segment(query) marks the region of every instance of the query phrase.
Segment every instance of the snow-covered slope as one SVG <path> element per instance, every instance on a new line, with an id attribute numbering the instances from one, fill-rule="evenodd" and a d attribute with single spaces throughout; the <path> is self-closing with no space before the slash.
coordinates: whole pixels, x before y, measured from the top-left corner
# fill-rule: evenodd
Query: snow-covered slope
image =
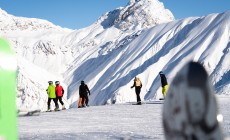
<path id="1" fill-rule="evenodd" d="M 120 62 L 119 58 L 121 57 L 120 51 L 125 49 L 127 45 L 128 45 L 146 30 L 156 25 L 172 21 L 174 20 L 172 13 L 168 10 L 164 8 L 163 4 L 156 0 L 139 0 L 141 1 L 130 2 L 126 7 L 122 7 L 115 10 L 107 13 L 98 19 L 98 21 L 88 27 L 74 32 L 68 35 L 65 42 L 71 43 L 68 46 L 73 46 L 72 50 L 74 58 L 73 62 L 70 64 L 68 69 L 65 73 L 65 82 L 69 85 L 68 90 L 68 97 L 70 102 L 76 104 L 75 102 L 78 100 L 78 91 L 79 85 L 81 80 L 85 80 L 87 84 L 91 87 L 92 93 L 90 100 L 95 102 L 91 104 L 105 104 L 106 100 L 111 97 L 115 95 L 114 90 L 116 90 L 120 87 L 118 85 L 111 89 L 107 95 L 103 95 L 105 94 L 100 91 L 107 85 L 104 84 L 111 82 L 113 75 L 114 70 L 110 68 L 116 62 Z M 102 82 L 101 82 L 102 79 L 106 83 Z"/>
<path id="2" fill-rule="evenodd" d="M 59 27 L 45 20 L 38 19 L 32 18 L 16 17 L 12 15 L 8 14 L 4 11 L 0 9 L 0 32 L 1 36 L 10 39 L 12 46 L 14 47 L 17 54 L 25 58 L 29 61 L 33 63 L 50 71 L 56 72 L 57 74 L 61 73 L 58 71 L 61 71 L 60 67 L 50 67 L 51 63 L 60 64 L 56 62 L 61 60 L 57 57 L 61 53 L 65 53 L 65 48 L 64 48 L 60 45 L 62 44 L 61 39 L 63 35 L 67 34 L 72 31 L 72 30 Z M 48 59 L 52 59 L 57 61 L 51 61 Z"/>
<path id="3" fill-rule="evenodd" d="M 48 85 L 47 81 L 52 80 L 63 80 L 60 74 L 65 68 L 65 64 L 68 58 L 69 57 L 64 57 L 66 49 L 61 44 L 61 38 L 65 35 L 71 32 L 72 30 L 63 28 L 56 26 L 49 22 L 45 20 L 36 19 L 30 18 L 16 17 L 12 15 L 8 14 L 4 11 L 0 9 L 0 36 L 8 39 L 9 40 L 17 55 L 18 65 L 18 76 L 17 80 L 18 84 L 17 91 L 17 103 L 19 108 L 41 108 L 46 107 L 47 96 L 45 91 Z"/>
<path id="4" fill-rule="evenodd" d="M 119 140 L 123 139 L 128 140 L 165 140 L 162 119 L 162 104 L 155 104 L 150 102 L 139 106 L 127 104 L 118 105 L 100 106 L 94 106 L 89 108 L 81 109 L 71 109 L 64 111 L 49 113 L 44 112 L 40 116 L 30 117 L 22 117 L 18 118 L 18 125 L 19 139 L 28 140 L 35 139 L 39 139 L 78 140 Z M 230 119 L 229 104 L 229 98 L 218 98 L 220 112 L 223 116 L 222 131 L 225 138 L 224 140 L 229 140 L 230 134 L 229 123 Z M 53 119 L 46 119 L 51 118 Z"/>
<path id="5" fill-rule="evenodd" d="M 17 52 L 19 73 L 18 78 L 18 104 L 19 108 L 28 108 L 34 105 L 45 110 L 47 97 L 45 90 L 47 87 L 47 80 L 60 80 L 67 92 L 66 96 L 70 105 L 76 107 L 78 99 L 78 90 L 81 80 L 85 81 L 91 90 L 90 105 L 98 105 L 127 102 L 136 100 L 135 91 L 129 88 L 133 83 L 133 79 L 136 75 L 142 80 L 143 86 L 141 93 L 142 100 L 151 100 L 161 97 L 160 79 L 158 75 L 159 71 L 163 70 L 168 78 L 169 84 L 172 79 L 180 67 L 190 60 L 200 61 L 206 67 L 215 86 L 217 93 L 222 95 L 229 94 L 230 86 L 229 61 L 230 39 L 230 11 L 218 14 L 213 14 L 203 17 L 193 17 L 180 20 L 175 20 L 171 12 L 164 8 L 163 4 L 157 0 L 131 0 L 129 4 L 107 13 L 98 19 L 95 23 L 88 27 L 78 30 L 73 31 L 68 29 L 63 29 L 46 21 L 36 19 L 20 18 L 9 15 L 2 11 L 0 17 L 2 23 L 0 27 L 5 29 L 0 31 L 1 35 L 8 38 Z M 17 19 L 27 27 L 22 29 L 16 25 L 15 19 Z M 4 28 L 8 23 L 11 28 Z M 36 29 L 33 29 L 32 25 L 36 25 Z"/>
<path id="6" fill-rule="evenodd" d="M 205 17 L 195 17 L 157 25 L 149 29 L 144 30 L 128 43 L 121 46 L 107 45 L 105 48 L 112 51 L 105 54 L 92 57 L 92 52 L 100 54 L 101 49 L 98 49 L 94 46 L 89 46 L 85 52 L 81 54 L 82 60 L 73 65 L 72 71 L 68 72 L 67 83 L 70 81 L 69 88 L 69 96 L 72 102 L 77 99 L 78 93 L 78 87 L 80 80 L 85 80 L 88 84 L 92 92 L 90 99 L 90 104 L 95 105 L 111 103 L 118 103 L 130 101 L 135 101 L 135 96 L 134 91 L 129 88 L 133 83 L 133 79 L 136 75 L 141 78 L 143 85 L 141 96 L 146 100 L 157 98 L 161 97 L 160 79 L 158 75 L 159 71 L 163 70 L 166 74 L 170 84 L 170 82 L 180 67 L 190 60 L 200 61 L 207 69 L 219 94 L 229 94 L 230 86 L 230 82 L 229 71 L 230 67 L 228 59 L 229 59 L 230 39 L 230 11 L 227 12 L 219 14 L 212 14 Z"/>
<path id="7" fill-rule="evenodd" d="M 1 32 L 3 32 L 9 34 L 9 32 L 14 31 L 20 31 L 18 32 L 25 31 L 33 31 L 33 32 L 41 30 L 58 30 L 62 31 L 63 30 L 62 28 L 52 24 L 53 23 L 47 22 L 49 21 L 33 18 L 16 17 L 14 16 L 9 14 L 5 11 L 1 9 L 0 10 L 0 21 L 1 23 L 0 28 Z M 67 28 L 66 30 L 68 30 Z"/>

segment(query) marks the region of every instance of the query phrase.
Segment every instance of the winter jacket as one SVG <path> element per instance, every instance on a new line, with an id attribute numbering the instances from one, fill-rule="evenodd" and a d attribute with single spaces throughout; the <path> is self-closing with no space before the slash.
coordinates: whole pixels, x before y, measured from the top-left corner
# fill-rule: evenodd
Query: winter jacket
<path id="1" fill-rule="evenodd" d="M 48 86 L 47 93 L 49 98 L 56 98 L 55 90 L 55 86 L 52 84 Z"/>
<path id="2" fill-rule="evenodd" d="M 161 79 L 161 84 L 163 88 L 165 85 L 168 85 L 167 80 L 164 74 L 162 74 L 160 75 Z"/>
<path id="3" fill-rule="evenodd" d="M 132 87 L 131 88 L 135 87 L 136 88 L 142 88 L 142 84 L 139 78 L 138 78 L 134 80 L 134 83 Z"/>
<path id="4" fill-rule="evenodd" d="M 56 88 L 56 96 L 58 97 L 62 97 L 64 93 L 64 90 L 62 86 L 61 85 L 57 85 Z"/>
<path id="5" fill-rule="evenodd" d="M 90 96 L 90 91 L 87 85 L 85 84 L 81 84 L 79 88 L 79 94 L 80 96 L 84 95 L 87 96 L 88 92 Z"/>

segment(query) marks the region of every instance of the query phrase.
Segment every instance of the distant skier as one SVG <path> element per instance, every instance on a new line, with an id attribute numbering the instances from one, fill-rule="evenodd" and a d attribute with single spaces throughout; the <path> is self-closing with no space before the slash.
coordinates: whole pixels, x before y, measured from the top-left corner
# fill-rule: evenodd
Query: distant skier
<path id="1" fill-rule="evenodd" d="M 161 78 L 161 79 L 162 93 L 164 98 L 165 98 L 167 93 L 168 87 L 167 79 L 166 78 L 165 74 L 161 71 L 160 70 L 159 74 Z"/>
<path id="2" fill-rule="evenodd" d="M 137 104 L 140 105 L 141 105 L 141 101 L 140 94 L 142 86 L 142 84 L 141 80 L 137 77 L 135 77 L 133 86 L 131 86 L 131 88 L 135 87 L 135 89 L 137 100 Z"/>
<path id="3" fill-rule="evenodd" d="M 202 65 L 196 62 L 189 62 L 178 72 L 176 76 L 173 80 L 167 94 L 168 94 L 165 100 L 163 110 L 163 123 L 165 138 L 167 140 L 223 140 L 223 136 L 220 124 L 217 118 L 222 118 L 220 114 L 218 114 L 218 108 L 216 99 L 214 93 L 213 87 L 208 77 L 207 73 Z"/>
<path id="4" fill-rule="evenodd" d="M 64 94 L 64 90 L 62 86 L 61 86 L 59 81 L 57 81 L 55 82 L 56 86 L 55 91 L 56 92 L 57 102 L 59 101 L 60 102 L 62 106 L 62 110 L 66 109 L 62 100 L 62 98 Z"/>
<path id="5" fill-rule="evenodd" d="M 55 92 L 55 86 L 54 86 L 52 81 L 47 82 L 49 83 L 48 90 L 47 88 L 48 100 L 48 104 L 47 102 L 48 106 L 48 111 L 51 111 L 50 106 L 51 100 L 53 100 L 55 104 L 55 110 L 58 110 L 59 106 L 58 108 L 58 105 Z"/>
<path id="6" fill-rule="evenodd" d="M 80 99 L 78 100 L 82 99 L 81 103 L 82 101 L 81 106 L 78 106 L 79 108 L 87 106 L 88 107 L 89 107 L 88 103 L 89 99 L 88 100 L 88 95 L 90 95 L 90 91 L 88 87 L 83 80 L 82 82 L 81 80 L 81 85 L 79 87 L 79 93 Z"/>

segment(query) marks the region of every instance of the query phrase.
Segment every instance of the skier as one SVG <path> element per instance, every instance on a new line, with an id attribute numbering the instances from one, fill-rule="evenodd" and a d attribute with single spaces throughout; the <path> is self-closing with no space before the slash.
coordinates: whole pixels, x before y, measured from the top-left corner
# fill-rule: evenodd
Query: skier
<path id="1" fill-rule="evenodd" d="M 58 105 L 55 92 L 55 86 L 54 86 L 52 81 L 47 82 L 49 83 L 48 90 L 47 88 L 48 100 L 48 104 L 47 102 L 48 106 L 48 110 L 46 111 L 51 111 L 50 106 L 51 100 L 53 100 L 55 104 L 55 111 L 58 110 L 59 106 L 58 108 Z"/>
<path id="2" fill-rule="evenodd" d="M 162 93 L 164 98 L 163 99 L 167 96 L 166 95 L 168 89 L 168 85 L 167 80 L 165 74 L 161 71 L 160 70 L 159 74 L 161 78 L 161 79 Z"/>
<path id="3" fill-rule="evenodd" d="M 62 98 L 64 94 L 64 90 L 62 86 L 61 86 L 59 81 L 56 81 L 55 83 L 56 87 L 55 90 L 57 99 L 57 103 L 59 101 L 60 102 L 62 106 L 62 110 L 65 110 L 66 109 L 62 100 Z"/>
<path id="4" fill-rule="evenodd" d="M 138 77 L 135 77 L 133 86 L 131 86 L 131 88 L 135 87 L 135 89 L 137 100 L 137 104 L 140 105 L 141 105 L 141 101 L 140 94 L 142 86 L 142 83 Z"/>
<path id="5" fill-rule="evenodd" d="M 90 96 L 90 91 L 88 87 L 83 80 L 82 82 L 81 80 L 81 85 L 79 87 L 79 95 L 82 100 L 81 106 L 78 106 L 79 108 L 87 106 L 88 107 L 89 107 L 88 103 L 89 99 L 88 98 L 88 93 Z"/>
<path id="6" fill-rule="evenodd" d="M 222 132 L 219 121 L 217 119 L 222 115 L 218 115 L 218 109 L 217 102 L 215 97 L 213 88 L 209 79 L 207 73 L 202 65 L 196 62 L 189 62 L 178 72 L 176 76 L 173 80 L 164 103 L 163 112 L 163 123 L 165 138 L 167 140 L 223 140 Z"/>

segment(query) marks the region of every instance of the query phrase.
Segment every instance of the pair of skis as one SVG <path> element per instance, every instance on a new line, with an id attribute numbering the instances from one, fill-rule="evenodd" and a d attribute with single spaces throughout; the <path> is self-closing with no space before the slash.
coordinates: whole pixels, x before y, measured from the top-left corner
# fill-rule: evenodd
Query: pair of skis
<path id="1" fill-rule="evenodd" d="M 35 110 L 31 110 L 31 111 L 24 110 L 20 110 L 18 111 L 18 115 L 19 117 L 28 116 L 39 116 L 41 112 L 41 110 L 39 109 Z M 47 112 L 52 112 L 63 111 L 59 109 L 58 110 L 54 110 L 46 111 Z M 64 108 L 63 110 L 65 110 Z"/>
<path id="2" fill-rule="evenodd" d="M 164 104 L 164 99 L 162 98 L 161 100 L 161 98 L 158 100 L 151 101 L 145 102 L 140 103 L 142 104 L 134 103 L 130 103 L 133 105 L 137 105 L 150 104 Z"/>
<path id="3" fill-rule="evenodd" d="M 42 110 L 38 109 L 36 110 L 27 111 L 25 110 L 20 110 L 18 111 L 18 115 L 19 117 L 28 116 L 39 116 L 41 111 Z"/>
<path id="4" fill-rule="evenodd" d="M 67 110 L 65 109 L 57 109 L 55 110 L 48 110 L 45 112 L 56 112 L 64 110 Z"/>

